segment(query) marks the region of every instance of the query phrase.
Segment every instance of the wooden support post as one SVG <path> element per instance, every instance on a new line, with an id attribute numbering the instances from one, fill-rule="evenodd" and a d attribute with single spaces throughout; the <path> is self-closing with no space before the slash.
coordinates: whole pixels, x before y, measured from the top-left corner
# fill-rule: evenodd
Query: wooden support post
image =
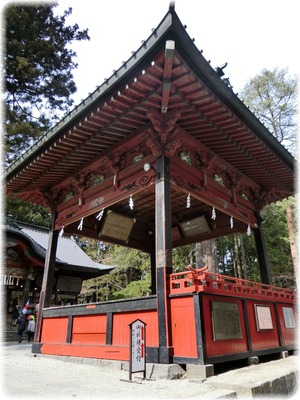
<path id="1" fill-rule="evenodd" d="M 268 257 L 263 233 L 261 225 L 261 218 L 258 212 L 257 214 L 257 218 L 258 228 L 254 229 L 254 236 L 257 253 L 258 259 L 261 278 L 261 282 L 267 284 L 271 285 L 271 274 L 270 270 Z"/>
<path id="2" fill-rule="evenodd" d="M 30 279 L 27 278 L 25 281 L 23 289 L 21 304 L 21 307 L 20 312 L 22 312 L 23 308 L 29 299 L 30 283 L 31 282 Z"/>
<path id="3" fill-rule="evenodd" d="M 171 207 L 170 184 L 170 172 L 169 159 L 164 156 L 160 156 L 157 160 L 156 166 L 157 170 L 157 175 L 155 201 L 156 233 L 155 237 L 156 249 L 156 276 L 157 298 L 159 337 L 159 363 L 164 364 L 172 363 L 173 357 L 173 350 L 171 340 L 170 317 L 168 297 L 169 292 L 168 285 L 168 278 L 172 270 L 172 253 L 171 230 Z"/>
<path id="4" fill-rule="evenodd" d="M 156 294 L 156 259 L 155 248 L 151 253 L 150 255 L 151 259 L 151 294 L 154 295 Z"/>
<path id="5" fill-rule="evenodd" d="M 49 235 L 48 246 L 45 263 L 43 278 L 42 286 L 40 294 L 39 303 L 39 308 L 37 317 L 37 321 L 35 333 L 35 342 L 39 342 L 41 338 L 41 327 L 42 323 L 43 309 L 50 306 L 54 277 L 55 263 L 57 246 L 58 238 L 58 231 L 54 231 L 55 222 L 56 218 L 56 213 L 52 213 L 52 222 L 51 229 Z"/>
<path id="6" fill-rule="evenodd" d="M 203 319 L 203 310 L 202 297 L 200 297 L 199 293 L 193 293 L 194 309 L 195 325 L 196 331 L 197 353 L 197 360 L 199 364 L 204 365 L 205 363 L 205 339 L 203 336 L 203 329 L 204 331 L 203 324 L 204 324 Z"/>

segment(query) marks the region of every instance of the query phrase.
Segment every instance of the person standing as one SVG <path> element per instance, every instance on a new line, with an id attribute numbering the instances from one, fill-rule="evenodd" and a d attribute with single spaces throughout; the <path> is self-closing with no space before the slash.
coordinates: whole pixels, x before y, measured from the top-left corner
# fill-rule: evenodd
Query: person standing
<path id="1" fill-rule="evenodd" d="M 21 343 L 23 339 L 22 336 L 23 333 L 26 327 L 26 316 L 24 315 L 17 319 L 18 330 L 17 334 L 18 338 L 18 342 Z"/>
<path id="2" fill-rule="evenodd" d="M 27 329 L 28 341 L 29 343 L 32 339 L 33 342 L 34 338 L 35 324 L 34 316 L 31 316 L 29 321 Z"/>
<path id="3" fill-rule="evenodd" d="M 16 326 L 17 320 L 19 316 L 18 304 L 17 306 L 16 304 L 13 309 L 12 316 L 12 326 Z"/>

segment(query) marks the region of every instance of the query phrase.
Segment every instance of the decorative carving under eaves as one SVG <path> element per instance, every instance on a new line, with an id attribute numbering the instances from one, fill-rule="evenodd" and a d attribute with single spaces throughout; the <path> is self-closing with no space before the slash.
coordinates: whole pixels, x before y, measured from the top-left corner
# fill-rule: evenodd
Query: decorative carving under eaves
<path id="1" fill-rule="evenodd" d="M 57 209 L 57 205 L 59 204 L 57 197 L 58 196 L 53 196 L 53 194 L 51 192 L 47 191 L 43 191 L 39 190 L 39 192 L 43 199 L 47 207 L 51 212 L 51 213 L 55 213 Z"/>
<path id="2" fill-rule="evenodd" d="M 114 153 L 109 157 L 108 166 L 110 171 L 113 175 L 118 173 L 118 172 L 124 168 L 125 164 L 125 153 L 120 151 Z"/>
<path id="3" fill-rule="evenodd" d="M 79 194 L 79 206 L 82 206 L 83 202 L 83 197 L 84 191 L 88 189 L 91 185 L 91 181 L 92 177 L 90 172 L 88 171 L 86 171 L 86 172 L 79 175 L 72 181 L 72 187 L 74 188 L 73 193 Z"/>
<path id="4" fill-rule="evenodd" d="M 212 167 L 212 174 L 213 176 L 217 175 L 218 177 L 222 178 L 223 185 L 227 188 L 230 189 L 232 188 L 232 182 L 231 178 L 230 173 L 226 167 L 224 165 L 220 164 L 221 165 L 214 165 L 214 167 Z"/>
<path id="5" fill-rule="evenodd" d="M 80 193 L 87 189 L 91 186 L 92 175 L 90 171 L 86 171 L 86 172 L 79 175 L 74 179 L 73 184 L 77 193 Z"/>
<path id="6" fill-rule="evenodd" d="M 176 137 L 176 129 L 175 127 L 175 132 L 170 136 L 165 146 L 165 153 L 166 157 L 170 158 L 173 157 L 176 152 L 182 145 L 181 141 Z"/>
<path id="7" fill-rule="evenodd" d="M 255 204 L 258 210 L 260 210 L 263 208 L 272 201 L 273 196 L 272 196 L 271 192 L 266 191 L 262 191 L 255 200 Z"/>
<path id="8" fill-rule="evenodd" d="M 74 184 L 72 184 L 62 189 L 55 189 L 47 193 L 48 198 L 52 200 L 54 204 L 58 205 L 66 201 L 66 197 L 71 194 L 72 194 L 72 198 L 76 192 L 77 194 L 76 186 L 75 188 Z"/>
<path id="9" fill-rule="evenodd" d="M 151 109 L 147 114 L 155 130 L 159 134 L 160 140 L 160 144 L 163 148 L 167 144 L 169 137 L 170 132 L 174 130 L 177 121 L 181 114 L 180 110 L 175 109 L 165 114 L 162 114 L 155 109 Z"/>
<path id="10" fill-rule="evenodd" d="M 254 201 L 255 204 L 258 210 L 260 210 L 269 204 L 277 201 L 282 198 L 287 197 L 293 194 L 285 191 L 275 190 L 277 189 L 273 188 L 269 191 L 262 191 L 258 192 L 258 191 L 253 193 Z"/>
<path id="11" fill-rule="evenodd" d="M 149 148 L 152 153 L 155 157 L 158 157 L 162 155 L 162 147 L 159 142 L 159 138 L 158 134 L 155 133 L 150 129 L 147 130 L 147 135 L 146 144 Z"/>
<path id="12" fill-rule="evenodd" d="M 212 165 L 216 158 L 216 155 L 210 152 L 209 152 L 202 150 L 197 150 L 196 154 L 194 156 L 195 167 L 202 170 L 204 173 L 209 174 L 211 171 Z"/>

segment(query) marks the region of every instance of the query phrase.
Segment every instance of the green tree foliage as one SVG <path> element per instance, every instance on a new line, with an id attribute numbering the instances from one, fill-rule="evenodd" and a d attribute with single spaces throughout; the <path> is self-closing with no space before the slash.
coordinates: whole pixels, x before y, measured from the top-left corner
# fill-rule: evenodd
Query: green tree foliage
<path id="1" fill-rule="evenodd" d="M 98 263 L 104 263 L 104 262 L 106 255 L 110 250 L 112 246 L 112 245 L 93 239 L 84 237 L 74 236 L 74 238 L 78 246 L 93 260 Z"/>
<path id="2" fill-rule="evenodd" d="M 287 69 L 274 68 L 272 71 L 265 69 L 258 75 L 248 81 L 243 90 L 241 96 L 249 107 L 265 125 L 278 141 L 284 145 L 292 154 L 296 155 L 296 132 L 297 126 L 296 121 L 297 101 L 297 79 L 289 75 Z M 261 214 L 263 219 L 262 226 L 266 243 L 273 283 L 281 286 L 293 281 L 293 269 L 289 236 L 286 217 L 286 208 L 289 203 L 294 205 L 295 199 L 292 197 L 279 202 L 273 203 L 265 207 Z"/>
<path id="3" fill-rule="evenodd" d="M 297 124 L 296 126 L 297 98 L 297 79 L 288 75 L 287 69 L 274 68 L 272 71 L 265 69 L 259 74 L 249 80 L 241 92 L 240 96 L 249 107 L 264 124 L 278 141 L 284 145 L 292 154 L 296 153 L 295 145 Z"/>
<path id="4" fill-rule="evenodd" d="M 273 203 L 264 208 L 261 214 L 262 218 L 262 225 L 266 241 L 267 250 L 272 276 L 272 280 L 274 285 L 288 287 L 295 286 L 295 282 L 294 269 L 291 256 L 290 242 L 286 216 L 286 209 L 289 204 L 295 211 L 296 204 L 295 197 L 290 197 L 279 202 Z M 296 226 L 296 219 L 293 224 Z"/>
<path id="5" fill-rule="evenodd" d="M 252 234 L 249 236 L 245 234 L 233 234 L 217 238 L 218 268 L 220 273 L 224 275 L 234 276 L 245 279 L 256 281 L 260 280 L 259 270 L 257 256 L 254 240 Z"/>
<path id="6" fill-rule="evenodd" d="M 289 234 L 286 217 L 286 209 L 289 204 L 294 211 L 296 207 L 296 198 L 292 196 L 287 199 L 273 203 L 265 207 L 261 213 L 262 222 L 261 223 L 264 236 L 272 279 L 272 284 L 283 287 L 295 287 L 295 275 L 291 255 Z M 260 275 L 256 247 L 254 241 L 253 232 L 250 236 L 237 234 L 230 235 L 218 238 L 217 242 L 219 266 L 219 272 L 225 275 L 234 276 L 255 281 L 260 281 Z M 296 226 L 296 219 L 293 224 Z M 244 253 L 245 260 L 242 259 Z M 237 266 L 240 262 L 240 268 Z"/>
<path id="7" fill-rule="evenodd" d="M 15 197 L 11 196 L 7 196 L 7 200 L 6 215 L 10 215 L 14 220 L 27 223 L 36 225 L 50 229 L 51 219 L 51 215 L 48 210 L 44 207 L 20 200 Z"/>
<path id="8" fill-rule="evenodd" d="M 112 265 L 116 266 L 110 273 L 98 278 L 91 279 L 84 282 L 80 297 L 80 302 L 101 301 L 113 299 L 139 297 L 145 296 L 151 294 L 151 278 L 150 257 L 148 254 L 132 249 L 120 246 L 110 246 L 103 260 L 103 264 Z"/>
<path id="9" fill-rule="evenodd" d="M 187 245 L 172 249 L 172 255 L 173 271 L 177 273 L 177 272 L 181 272 L 186 270 L 186 266 L 189 265 L 195 266 L 196 261 L 195 256 L 195 246 L 196 245 L 192 244 L 191 245 Z"/>
<path id="10" fill-rule="evenodd" d="M 36 4 L 15 4 L 8 4 L 4 11 L 5 31 L 5 84 L 6 164 L 10 164 L 32 145 L 35 141 L 59 120 L 62 114 L 68 112 L 73 103 L 71 96 L 77 89 L 73 79 L 72 70 L 78 66 L 74 61 L 76 53 L 67 46 L 73 41 L 79 41 L 89 39 L 87 30 L 80 30 L 77 24 L 70 26 L 66 26 L 66 17 L 72 13 L 71 7 L 61 16 L 56 16 L 53 11 L 57 4 L 46 5 Z"/>
<path id="11" fill-rule="evenodd" d="M 76 86 L 73 80 L 72 70 L 78 65 L 73 61 L 77 54 L 68 47 L 71 42 L 89 39 L 87 30 L 79 30 L 77 23 L 73 26 L 66 26 L 66 17 L 71 14 L 72 10 L 65 11 L 62 16 L 54 16 L 55 5 L 27 4 L 8 4 L 4 11 L 5 32 L 6 36 L 4 45 L 5 59 L 5 88 L 4 92 L 5 98 L 5 164 L 9 165 L 14 161 L 25 151 L 59 119 L 62 113 L 68 112 L 73 102 L 70 96 L 76 92 Z M 48 211 L 44 208 L 30 203 L 15 199 L 10 196 L 6 198 L 6 213 L 11 215 L 15 220 L 31 223 L 46 227 L 50 227 L 50 217 Z"/>

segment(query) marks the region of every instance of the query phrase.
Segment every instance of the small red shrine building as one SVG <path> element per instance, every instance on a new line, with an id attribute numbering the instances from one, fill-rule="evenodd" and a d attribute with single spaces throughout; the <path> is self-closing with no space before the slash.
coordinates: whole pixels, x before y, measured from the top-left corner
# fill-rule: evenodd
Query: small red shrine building
<path id="1" fill-rule="evenodd" d="M 292 195 L 294 191 L 294 159 L 242 102 L 222 76 L 222 69 L 212 68 L 189 36 L 171 5 L 161 22 L 139 49 L 108 79 L 7 170 L 7 191 L 23 199 L 47 206 L 52 212 L 53 217 L 40 301 L 41 306 L 33 351 L 42 353 L 123 360 L 129 360 L 129 325 L 138 318 L 147 324 L 146 354 L 148 362 L 206 364 L 295 349 L 295 292 L 271 286 L 270 270 L 261 228 L 259 211 L 267 204 Z M 75 233 L 151 253 L 152 295 L 148 297 L 65 307 L 49 307 L 57 240 L 60 231 L 70 234 Z M 262 282 L 257 283 L 211 273 L 203 269 L 174 274 L 172 268 L 172 248 L 213 238 L 236 232 L 254 234 Z"/>

